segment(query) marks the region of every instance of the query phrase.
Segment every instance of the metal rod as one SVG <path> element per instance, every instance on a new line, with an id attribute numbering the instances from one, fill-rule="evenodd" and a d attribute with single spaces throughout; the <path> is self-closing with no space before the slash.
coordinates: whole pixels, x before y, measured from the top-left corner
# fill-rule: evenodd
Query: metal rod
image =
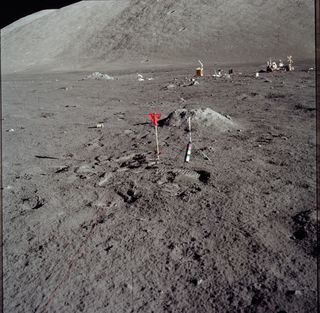
<path id="1" fill-rule="evenodd" d="M 159 149 L 158 134 L 157 129 L 157 125 L 155 125 L 155 129 L 156 139 L 157 153 L 157 158 L 159 161 L 159 153 L 160 155 Z"/>
<path id="2" fill-rule="evenodd" d="M 188 118 L 189 130 L 189 142 L 191 143 L 192 142 L 191 131 L 191 117 Z"/>

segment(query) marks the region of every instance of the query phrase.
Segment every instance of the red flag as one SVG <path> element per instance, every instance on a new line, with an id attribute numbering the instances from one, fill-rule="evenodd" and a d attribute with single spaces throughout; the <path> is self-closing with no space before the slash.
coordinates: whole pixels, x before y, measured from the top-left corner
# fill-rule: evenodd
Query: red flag
<path id="1" fill-rule="evenodd" d="M 149 116 L 151 120 L 151 121 L 156 127 L 158 124 L 158 122 L 161 116 L 161 114 L 159 113 L 152 113 L 150 114 L 149 115 Z"/>

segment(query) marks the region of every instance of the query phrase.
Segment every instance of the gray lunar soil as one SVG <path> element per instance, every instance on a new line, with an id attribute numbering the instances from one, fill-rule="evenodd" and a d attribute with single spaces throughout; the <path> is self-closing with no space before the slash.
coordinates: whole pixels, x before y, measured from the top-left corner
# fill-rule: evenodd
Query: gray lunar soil
<path id="1" fill-rule="evenodd" d="M 315 79 L 312 35 L 312 1 L 251 1 L 187 1 L 127 1 L 84 1 L 68 7 L 25 18 L 2 30 L 2 89 L 4 256 L 4 312 L 69 312 L 178 312 L 309 313 L 317 310 L 316 262 L 318 254 L 316 239 L 316 186 Z M 286 60 L 286 55 L 293 54 L 295 71 L 254 74 L 264 67 L 271 50 L 274 58 Z M 161 113 L 158 130 L 161 161 L 155 162 L 155 130 L 147 114 L 154 112 Z M 281 44 L 271 43 L 265 50 L 260 44 L 262 33 L 273 39 L 272 27 L 279 30 Z M 192 130 L 192 150 L 190 163 L 183 162 L 189 138 L 187 119 L 190 115 Z M 204 63 L 204 77 L 194 77 L 199 57 Z M 232 67 L 233 74 L 220 77 L 211 76 L 220 68 L 227 72 Z M 228 41 L 239 47 L 239 53 L 225 49 Z M 184 26 L 188 31 L 181 37 L 172 30 Z M 291 21 L 290 16 L 302 18 L 299 28 Z M 159 42 L 148 39 L 158 29 Z M 245 32 L 249 25 L 259 25 L 250 34 Z M 219 26 L 222 33 L 221 45 L 217 45 Z M 157 44 L 169 46 L 164 52 L 157 49 Z M 198 35 L 199 42 L 189 46 Z"/>

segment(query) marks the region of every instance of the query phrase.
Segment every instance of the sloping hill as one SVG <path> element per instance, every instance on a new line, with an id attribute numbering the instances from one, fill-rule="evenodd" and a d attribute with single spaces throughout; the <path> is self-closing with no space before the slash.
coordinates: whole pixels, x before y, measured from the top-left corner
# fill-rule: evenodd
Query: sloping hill
<path id="1" fill-rule="evenodd" d="M 169 63 L 185 63 L 200 58 L 207 62 L 242 62 L 263 61 L 270 56 L 281 57 L 291 54 L 297 58 L 308 59 L 314 57 L 314 9 L 312 0 L 267 0 L 232 0 L 227 1 L 219 0 L 147 0 L 112 0 L 110 1 L 83 1 L 53 12 L 30 22 L 22 27 L 18 27 L 9 32 L 2 32 L 2 68 L 4 72 L 20 71 L 28 69 L 39 70 L 66 70 L 104 66 L 108 62 L 139 62 L 147 59 L 152 63 L 162 62 Z"/>
<path id="2" fill-rule="evenodd" d="M 46 10 L 43 10 L 29 15 L 24 17 L 13 23 L 5 27 L 1 30 L 1 34 L 2 36 L 7 35 L 12 31 L 18 28 L 22 27 L 31 22 L 37 19 L 47 15 L 57 10 L 54 9 L 50 9 Z"/>

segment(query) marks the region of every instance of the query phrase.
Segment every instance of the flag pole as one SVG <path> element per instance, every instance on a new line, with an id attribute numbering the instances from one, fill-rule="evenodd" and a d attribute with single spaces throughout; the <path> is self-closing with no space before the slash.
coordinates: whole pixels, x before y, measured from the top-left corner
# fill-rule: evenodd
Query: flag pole
<path id="1" fill-rule="evenodd" d="M 159 147 L 158 136 L 157 125 L 155 125 L 155 129 L 156 139 L 157 153 L 157 160 L 159 160 L 159 153 L 160 155 L 159 151 Z"/>
<path id="2" fill-rule="evenodd" d="M 189 142 L 191 143 L 192 142 L 191 135 L 191 117 L 188 118 L 189 130 Z"/>
<path id="3" fill-rule="evenodd" d="M 191 129 L 191 117 L 188 118 L 189 130 L 189 142 L 187 146 L 187 149 L 185 158 L 185 162 L 189 162 L 190 161 L 192 146 Z"/>

